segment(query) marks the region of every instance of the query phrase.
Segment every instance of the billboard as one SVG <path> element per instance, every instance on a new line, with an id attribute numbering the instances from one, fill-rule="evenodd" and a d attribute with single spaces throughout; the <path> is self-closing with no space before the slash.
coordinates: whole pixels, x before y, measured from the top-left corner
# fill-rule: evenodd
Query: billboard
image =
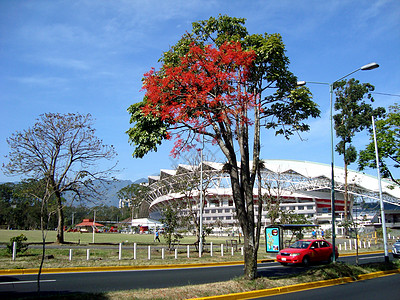
<path id="1" fill-rule="evenodd" d="M 269 253 L 277 253 L 280 251 L 281 247 L 280 248 L 281 242 L 281 231 L 280 227 L 276 226 L 277 227 L 268 227 L 265 229 L 266 239 L 266 252 Z"/>

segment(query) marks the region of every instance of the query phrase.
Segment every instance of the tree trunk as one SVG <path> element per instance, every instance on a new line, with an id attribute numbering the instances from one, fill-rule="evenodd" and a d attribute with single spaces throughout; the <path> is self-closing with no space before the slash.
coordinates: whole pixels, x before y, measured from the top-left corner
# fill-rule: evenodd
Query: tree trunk
<path id="1" fill-rule="evenodd" d="M 63 207 L 61 197 L 62 196 L 58 193 L 56 193 L 57 205 L 57 213 L 58 219 L 56 243 L 64 243 L 64 222 Z"/>
<path id="2" fill-rule="evenodd" d="M 41 276 L 44 260 L 46 248 L 45 247 L 45 235 L 44 230 L 45 232 L 44 225 L 44 215 L 45 199 L 42 199 L 41 208 L 40 221 L 40 225 L 42 237 L 42 252 L 40 264 L 37 276 L 37 293 L 40 298 L 40 282 Z"/>
<path id="3" fill-rule="evenodd" d="M 255 279 L 257 276 L 257 253 L 255 252 L 255 248 L 253 235 L 248 233 L 249 234 L 244 234 L 244 275 L 246 279 L 251 280 Z M 251 230 L 250 227 L 249 230 Z"/>
<path id="4" fill-rule="evenodd" d="M 232 166 L 231 175 L 232 190 L 235 203 L 238 220 L 243 232 L 244 242 L 244 274 L 245 278 L 251 280 L 257 278 L 257 258 L 255 238 L 254 234 L 255 232 L 254 214 L 252 211 L 253 197 L 253 193 L 245 193 L 245 190 L 252 191 L 252 187 L 247 189 L 243 188 L 244 183 L 239 181 L 238 178 L 239 172 L 237 166 Z"/>
<path id="5" fill-rule="evenodd" d="M 235 205 L 238 221 L 243 233 L 244 241 L 244 277 L 249 280 L 254 280 L 257 276 L 257 244 L 255 238 L 254 202 L 253 187 L 258 166 L 259 154 L 259 144 L 255 142 L 255 147 L 253 155 L 253 162 L 257 165 L 250 170 L 249 148 L 248 133 L 248 128 L 246 124 L 240 124 L 237 129 L 238 134 L 238 138 L 237 142 L 240 149 L 240 165 L 238 164 L 236 156 L 237 154 L 234 150 L 234 143 L 232 138 L 232 134 L 229 127 L 223 132 L 222 137 L 218 142 L 228 161 L 229 167 L 229 172 L 231 183 L 232 194 Z M 244 112 L 240 119 L 247 119 L 247 114 Z M 220 128 L 216 126 L 214 131 L 219 132 Z M 259 127 L 254 130 L 258 133 Z"/>

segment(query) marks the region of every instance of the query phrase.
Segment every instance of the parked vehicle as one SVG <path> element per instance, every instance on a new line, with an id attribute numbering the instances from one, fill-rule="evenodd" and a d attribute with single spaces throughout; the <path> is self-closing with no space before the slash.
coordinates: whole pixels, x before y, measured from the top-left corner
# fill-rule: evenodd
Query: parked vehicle
<path id="1" fill-rule="evenodd" d="M 325 240 L 321 239 L 304 239 L 297 241 L 288 248 L 283 249 L 278 253 L 277 257 L 277 261 L 283 265 L 292 264 L 302 264 L 308 266 L 310 263 L 326 261 L 331 263 L 333 259 L 333 248 L 332 244 Z M 335 247 L 335 256 L 337 259 L 339 255 L 337 247 Z"/>
<path id="2" fill-rule="evenodd" d="M 400 257 L 400 239 L 398 240 L 393 244 L 392 249 L 392 253 L 393 257 L 398 258 Z"/>

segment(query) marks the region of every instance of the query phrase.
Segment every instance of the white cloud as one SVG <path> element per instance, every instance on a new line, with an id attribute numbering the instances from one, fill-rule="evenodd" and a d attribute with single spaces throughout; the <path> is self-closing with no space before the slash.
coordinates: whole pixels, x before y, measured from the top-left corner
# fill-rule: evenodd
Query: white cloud
<path id="1" fill-rule="evenodd" d="M 43 62 L 48 64 L 52 66 L 60 67 L 69 69 L 82 70 L 88 70 L 91 68 L 90 67 L 87 61 L 82 60 L 65 58 L 57 57 L 43 57 Z"/>
<path id="2" fill-rule="evenodd" d="M 16 77 L 10 78 L 20 83 L 27 85 L 40 86 L 53 87 L 53 88 L 61 86 L 66 84 L 67 83 L 67 79 L 59 77 L 38 76 L 28 76 L 24 77 Z"/>

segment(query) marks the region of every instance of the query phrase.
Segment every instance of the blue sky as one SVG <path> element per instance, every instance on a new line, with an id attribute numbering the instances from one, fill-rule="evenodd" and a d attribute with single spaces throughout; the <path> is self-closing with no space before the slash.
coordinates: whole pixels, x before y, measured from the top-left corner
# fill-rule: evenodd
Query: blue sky
<path id="1" fill-rule="evenodd" d="M 2 165 L 9 150 L 6 140 L 13 132 L 24 130 L 32 126 L 39 115 L 48 112 L 68 112 L 91 113 L 95 119 L 96 134 L 106 143 L 116 147 L 121 172 L 117 174 L 117 178 L 135 180 L 156 173 L 163 168 L 173 168 L 179 161 L 172 159 L 169 154 L 171 143 L 162 144 L 158 152 L 150 153 L 143 159 L 132 159 L 132 150 L 125 132 L 129 127 L 129 116 L 126 110 L 130 104 L 142 100 L 141 77 L 152 67 L 157 67 L 161 54 L 175 44 L 186 31 L 190 31 L 192 22 L 223 14 L 247 19 L 246 25 L 250 33 L 278 33 L 282 35 L 291 64 L 290 69 L 300 80 L 324 82 L 330 83 L 367 63 L 376 62 L 380 64 L 380 68 L 370 71 L 359 71 L 353 76 L 362 82 L 371 82 L 380 93 L 400 94 L 400 2 L 396 0 L 379 0 L 293 1 L 283 0 L 259 1 L 185 0 L 179 1 L 131 0 L 61 1 L 55 0 L 33 1 L 0 0 L 0 161 Z M 309 84 L 309 87 L 321 109 L 321 118 L 310 121 L 311 131 L 303 136 L 304 142 L 295 136 L 288 142 L 284 138 L 265 133 L 262 137 L 262 159 L 291 159 L 330 163 L 329 110 L 329 86 Z M 400 97 L 392 97 L 375 94 L 375 104 L 386 107 L 400 101 Z M 356 145 L 360 148 L 368 142 L 366 134 L 356 137 Z M 218 162 L 223 160 L 217 149 L 207 146 L 207 151 L 215 155 Z M 0 172 L 0 182 L 17 180 Z M 344 165 L 338 156 L 335 164 Z M 181 162 L 187 161 L 182 157 Z"/>

